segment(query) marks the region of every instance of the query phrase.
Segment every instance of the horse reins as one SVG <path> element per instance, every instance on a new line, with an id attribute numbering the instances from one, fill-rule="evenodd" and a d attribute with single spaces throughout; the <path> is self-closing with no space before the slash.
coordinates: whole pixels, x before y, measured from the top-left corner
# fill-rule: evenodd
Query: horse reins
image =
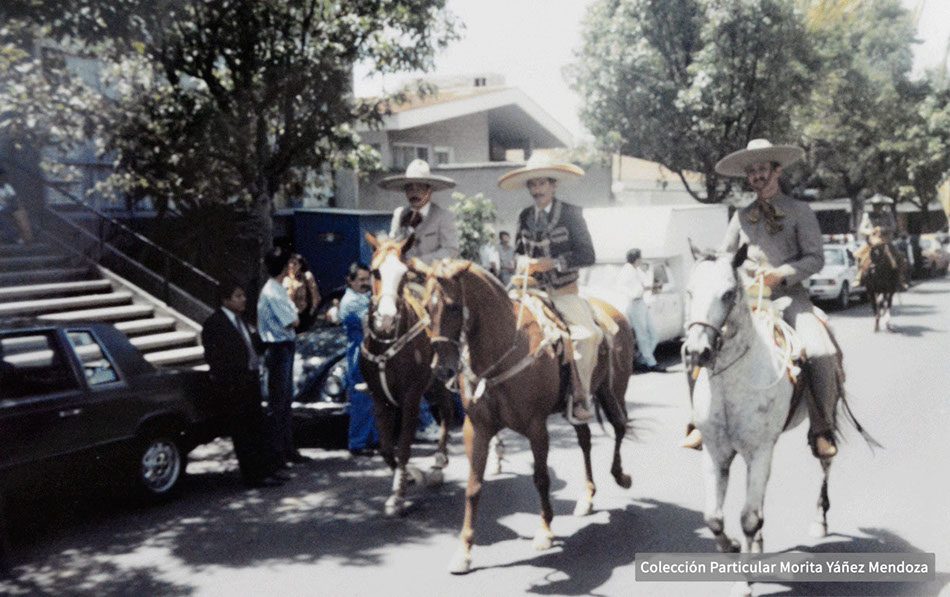
<path id="1" fill-rule="evenodd" d="M 395 407 L 399 407 L 399 403 L 395 400 L 390 391 L 386 374 L 387 363 L 421 333 L 422 333 L 431 322 L 427 315 L 423 315 L 420 319 L 403 334 L 391 339 L 381 339 L 374 333 L 368 317 L 366 338 L 360 345 L 361 353 L 366 359 L 377 366 L 380 384 L 388 401 Z M 374 354 L 367 347 L 367 339 L 391 345 L 386 351 L 380 354 Z M 397 311 L 396 330 L 400 321 L 401 311 Z"/>

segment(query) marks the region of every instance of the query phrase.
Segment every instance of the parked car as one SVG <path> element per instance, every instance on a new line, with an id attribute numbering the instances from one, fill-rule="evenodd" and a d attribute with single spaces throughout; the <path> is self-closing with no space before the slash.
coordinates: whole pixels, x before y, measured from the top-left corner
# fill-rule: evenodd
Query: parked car
<path id="1" fill-rule="evenodd" d="M 343 292 L 339 290 L 328 294 L 322 301 L 316 324 L 311 330 L 297 336 L 294 369 L 294 397 L 292 408 L 295 441 L 303 445 L 317 444 L 327 447 L 345 447 L 349 421 L 348 407 L 349 403 L 346 384 L 347 374 L 346 350 L 348 343 L 345 330 L 325 314 L 333 307 L 333 299 L 339 299 Z"/>
<path id="2" fill-rule="evenodd" d="M 950 253 L 941 241 L 937 234 L 922 234 L 919 238 L 919 244 L 922 261 L 920 266 L 924 274 L 931 277 L 945 276 L 950 268 Z"/>
<path id="3" fill-rule="evenodd" d="M 849 306 L 853 297 L 864 294 L 864 289 L 853 284 L 857 273 L 857 264 L 854 255 L 846 245 L 832 244 L 825 244 L 824 249 L 824 266 L 822 270 L 810 277 L 807 284 L 810 296 L 816 300 L 834 301 L 837 306 L 843 309 Z"/>
<path id="4" fill-rule="evenodd" d="M 645 297 L 659 342 L 678 340 L 683 335 L 685 319 L 682 282 L 676 279 L 669 262 L 672 258 L 644 258 L 656 284 L 656 290 L 648 293 Z M 581 275 L 582 295 L 600 297 L 626 315 L 629 305 L 629 298 L 616 286 L 622 265 L 616 264 L 597 264 L 582 270 Z"/>
<path id="5" fill-rule="evenodd" d="M 195 446 L 215 438 L 224 412 L 213 396 L 206 371 L 158 369 L 146 361 L 125 335 L 106 323 L 65 323 L 59 324 L 27 322 L 0 326 L 0 437 L 4 446 L 0 453 L 0 483 L 6 496 L 20 493 L 26 488 L 58 486 L 65 489 L 89 479 L 115 480 L 129 486 L 142 497 L 155 501 L 173 493 L 185 469 L 188 454 Z"/>

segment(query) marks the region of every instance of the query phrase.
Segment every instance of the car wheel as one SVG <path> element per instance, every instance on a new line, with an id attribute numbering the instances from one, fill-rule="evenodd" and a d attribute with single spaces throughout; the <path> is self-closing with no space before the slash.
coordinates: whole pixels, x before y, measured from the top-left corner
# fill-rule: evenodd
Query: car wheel
<path id="1" fill-rule="evenodd" d="M 837 304 L 839 308 L 843 309 L 847 309 L 850 305 L 850 288 L 848 282 L 843 282 L 839 296 L 837 300 Z"/>
<path id="2" fill-rule="evenodd" d="M 186 456 L 175 438 L 175 434 L 165 431 L 154 431 L 141 437 L 137 443 L 132 464 L 133 474 L 132 480 L 134 488 L 139 497 L 151 502 L 161 501 L 172 495 L 182 476 L 186 465 Z"/>

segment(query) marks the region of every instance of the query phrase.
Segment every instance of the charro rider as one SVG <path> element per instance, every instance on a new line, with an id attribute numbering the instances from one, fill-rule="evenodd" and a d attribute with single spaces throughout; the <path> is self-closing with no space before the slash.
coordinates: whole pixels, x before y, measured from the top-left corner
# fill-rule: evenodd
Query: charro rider
<path id="1" fill-rule="evenodd" d="M 810 420 L 809 442 L 816 457 L 831 458 L 837 453 L 834 436 L 836 407 L 841 391 L 837 347 L 826 325 L 818 316 L 803 282 L 823 267 L 824 262 L 822 238 L 817 219 L 809 206 L 782 193 L 778 183 L 784 167 L 798 161 L 805 154 L 801 148 L 787 145 L 775 146 L 763 139 L 754 139 L 743 149 L 730 154 L 715 165 L 716 172 L 724 176 L 745 177 L 756 196 L 755 201 L 735 214 L 729 224 L 721 250 L 734 252 L 743 244 L 749 244 L 749 258 L 744 267 L 746 271 L 762 278 L 764 285 L 772 290 L 772 298 L 789 297 L 792 303 L 783 310 L 783 319 L 792 326 L 800 337 L 807 359 L 803 367 L 810 391 L 804 392 Z M 701 447 L 701 436 L 697 429 L 692 429 L 684 446 L 696 448 Z"/>
<path id="2" fill-rule="evenodd" d="M 432 174 L 428 163 L 420 158 L 409 163 L 404 175 L 386 177 L 378 183 L 381 188 L 404 193 L 409 206 L 396 207 L 390 227 L 390 237 L 407 237 L 410 233 L 415 235 L 414 241 L 404 254 L 405 259 L 416 257 L 428 265 L 441 258 L 457 258 L 459 254 L 459 239 L 453 214 L 432 201 L 433 192 L 454 188 L 456 182 L 450 178 Z M 420 425 L 416 439 L 435 442 L 440 431 L 429 409 L 427 400 L 420 405 Z M 421 296 L 421 290 L 414 290 L 415 296 Z"/>
<path id="3" fill-rule="evenodd" d="M 412 245 L 406 252 L 405 258 L 417 257 L 428 265 L 440 258 L 457 258 L 459 253 L 459 241 L 453 214 L 431 201 L 434 192 L 452 188 L 456 183 L 450 178 L 431 174 L 429 165 L 425 160 L 416 159 L 409 164 L 404 175 L 398 175 L 385 178 L 378 183 L 380 187 L 387 190 L 404 192 L 409 205 L 395 208 L 390 229 L 390 237 L 415 233 L 415 239 Z"/>
<path id="4" fill-rule="evenodd" d="M 585 422 L 591 419 L 590 390 L 598 349 L 603 338 L 603 332 L 595 322 L 591 306 L 578 293 L 578 269 L 595 263 L 595 255 L 589 231 L 580 207 L 561 201 L 555 197 L 558 183 L 582 177 L 585 171 L 573 164 L 556 162 L 546 155 L 534 153 L 524 167 L 508 172 L 499 179 L 498 184 L 502 190 L 517 190 L 526 187 L 534 201 L 534 206 L 526 208 L 520 213 L 516 239 L 516 254 L 520 256 L 526 273 L 534 276 L 548 292 L 553 303 L 566 323 L 584 329 L 584 338 L 572 333 L 575 348 L 580 357 L 572 362 L 581 387 L 572 389 L 571 418 L 576 422 Z"/>
<path id="5" fill-rule="evenodd" d="M 897 262 L 901 287 L 906 289 L 905 270 L 905 261 L 902 254 L 896 249 L 892 243 L 897 231 L 897 226 L 891 208 L 893 200 L 880 194 L 876 194 L 866 202 L 858 230 L 858 235 L 865 243 L 854 253 L 858 264 L 858 271 L 855 281 L 855 285 L 861 285 L 863 277 L 870 266 L 870 254 L 872 246 L 884 243 L 892 258 Z"/>

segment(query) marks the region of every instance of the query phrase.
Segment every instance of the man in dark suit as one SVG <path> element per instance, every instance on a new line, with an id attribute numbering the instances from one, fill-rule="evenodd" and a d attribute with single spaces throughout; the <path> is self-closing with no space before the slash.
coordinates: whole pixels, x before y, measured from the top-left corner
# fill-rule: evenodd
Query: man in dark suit
<path id="1" fill-rule="evenodd" d="M 262 400 L 259 373 L 260 361 L 252 332 L 243 319 L 246 303 L 246 296 L 243 288 L 236 282 L 226 281 L 220 285 L 221 305 L 205 322 L 201 334 L 213 386 L 222 403 L 230 411 L 229 426 L 242 477 L 245 483 L 253 487 L 267 487 L 280 485 L 287 478 L 277 471 L 281 464 L 276 457 L 261 405 Z"/>

